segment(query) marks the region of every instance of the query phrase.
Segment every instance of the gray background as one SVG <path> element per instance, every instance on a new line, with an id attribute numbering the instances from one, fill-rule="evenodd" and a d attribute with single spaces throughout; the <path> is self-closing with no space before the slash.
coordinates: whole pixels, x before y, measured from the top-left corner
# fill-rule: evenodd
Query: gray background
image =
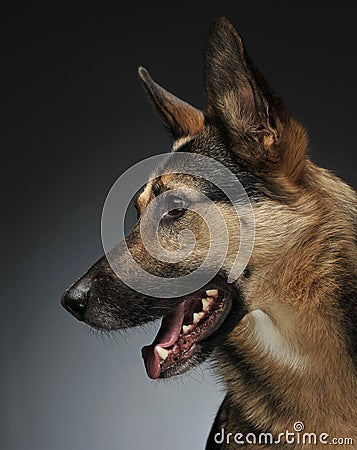
<path id="1" fill-rule="evenodd" d="M 200 369 L 190 376 L 167 382 L 152 382 L 146 377 L 139 348 L 153 339 L 153 328 L 110 339 L 92 333 L 61 308 L 59 301 L 63 290 L 101 255 L 100 222 L 101 209 L 110 186 L 125 169 L 145 157 L 169 150 L 170 141 L 145 97 L 136 75 L 138 65 L 147 66 L 155 78 L 175 93 L 199 107 L 204 105 L 203 70 L 204 39 L 210 23 L 216 16 L 225 15 L 235 24 L 244 37 L 252 58 L 310 132 L 312 157 L 318 163 L 333 170 L 353 185 L 357 185 L 355 170 L 356 40 L 354 2 L 338 2 L 338 9 L 328 6 L 317 7 L 302 3 L 241 1 L 200 2 L 135 3 L 111 10 L 65 8 L 37 9 L 7 9 L 0 14 L 2 69 L 2 128 L 1 138 L 2 198 L 1 339 L 2 349 L 1 374 L 1 448 L 7 450 L 42 450 L 201 449 L 222 396 L 209 371 Z"/>

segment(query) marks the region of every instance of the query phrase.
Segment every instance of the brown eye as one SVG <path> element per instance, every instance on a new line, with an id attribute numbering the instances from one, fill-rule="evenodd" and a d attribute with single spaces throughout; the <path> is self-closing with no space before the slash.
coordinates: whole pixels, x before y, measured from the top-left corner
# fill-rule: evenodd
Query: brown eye
<path id="1" fill-rule="evenodd" d="M 175 196 L 168 196 L 167 201 L 167 206 L 166 204 L 167 212 L 163 216 L 168 217 L 174 219 L 180 217 L 185 211 L 187 207 L 187 202 L 183 199 L 179 197 Z"/>

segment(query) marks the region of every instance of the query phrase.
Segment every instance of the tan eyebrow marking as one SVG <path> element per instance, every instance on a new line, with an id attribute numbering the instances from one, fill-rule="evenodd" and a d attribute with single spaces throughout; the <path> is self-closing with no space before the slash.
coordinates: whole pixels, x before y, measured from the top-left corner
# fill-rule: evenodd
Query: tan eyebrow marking
<path id="1" fill-rule="evenodd" d="M 172 150 L 175 151 L 176 151 L 185 144 L 191 141 L 194 137 L 195 136 L 187 135 L 189 136 L 182 137 L 178 139 L 173 143 Z"/>
<path id="2" fill-rule="evenodd" d="M 165 186 L 165 180 L 167 179 L 167 175 L 163 175 L 155 179 L 155 178 L 149 181 L 146 185 L 144 189 L 137 198 L 135 203 L 137 210 L 141 213 L 152 199 L 160 194 L 164 190 Z"/>
<path id="3" fill-rule="evenodd" d="M 153 197 L 152 186 L 152 181 L 149 181 L 146 185 L 144 189 L 139 195 L 136 200 L 135 204 L 138 211 L 140 213 L 144 210 L 146 206 L 150 201 Z"/>

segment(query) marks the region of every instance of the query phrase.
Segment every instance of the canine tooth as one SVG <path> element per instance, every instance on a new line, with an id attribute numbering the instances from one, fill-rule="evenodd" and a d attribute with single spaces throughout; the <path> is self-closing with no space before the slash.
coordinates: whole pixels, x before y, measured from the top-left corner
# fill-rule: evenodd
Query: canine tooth
<path id="1" fill-rule="evenodd" d="M 168 350 L 161 347 L 162 346 L 157 345 L 155 348 L 161 359 L 164 360 L 166 359 L 169 353 L 169 351 Z"/>
<path id="2" fill-rule="evenodd" d="M 206 293 L 208 297 L 217 297 L 218 295 L 218 290 L 216 289 L 212 289 L 210 290 L 206 290 Z"/>
<path id="3" fill-rule="evenodd" d="M 189 332 L 190 328 L 190 326 L 188 325 L 183 325 L 182 328 L 183 333 L 185 334 Z"/>
<path id="4" fill-rule="evenodd" d="M 203 298 L 201 299 L 203 306 L 203 310 L 206 310 L 212 301 L 212 299 L 208 298 Z"/>
<path id="5" fill-rule="evenodd" d="M 203 317 L 204 313 L 202 312 L 198 313 L 194 313 L 193 316 L 193 323 L 195 324 Z"/>

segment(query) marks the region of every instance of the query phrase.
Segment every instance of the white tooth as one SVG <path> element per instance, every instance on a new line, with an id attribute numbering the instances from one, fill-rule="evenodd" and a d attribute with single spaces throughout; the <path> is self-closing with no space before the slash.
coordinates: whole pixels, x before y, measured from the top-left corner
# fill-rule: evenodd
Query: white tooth
<path id="1" fill-rule="evenodd" d="M 198 313 L 194 313 L 193 316 L 193 323 L 195 324 L 203 317 L 204 313 L 202 312 Z"/>
<path id="2" fill-rule="evenodd" d="M 187 325 L 183 325 L 182 330 L 184 334 L 188 333 L 190 329 L 190 326 L 189 325 L 185 326 Z"/>
<path id="3" fill-rule="evenodd" d="M 158 345 L 155 348 L 161 359 L 164 360 L 166 359 L 169 353 L 169 351 L 168 350 L 163 348 Z"/>
<path id="4" fill-rule="evenodd" d="M 204 312 L 206 310 L 212 301 L 212 299 L 208 298 L 202 298 L 201 301 L 202 299 L 203 308 Z"/>
<path id="5" fill-rule="evenodd" d="M 208 297 L 217 297 L 218 295 L 218 290 L 216 289 L 212 289 L 210 290 L 206 290 L 206 293 Z"/>

